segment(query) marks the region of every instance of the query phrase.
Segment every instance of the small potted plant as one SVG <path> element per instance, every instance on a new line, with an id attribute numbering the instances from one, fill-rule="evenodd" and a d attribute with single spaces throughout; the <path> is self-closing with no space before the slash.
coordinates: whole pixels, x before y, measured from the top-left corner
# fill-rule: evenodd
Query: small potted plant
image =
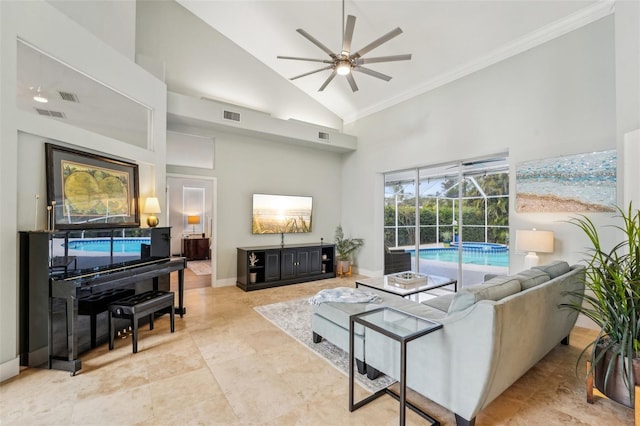
<path id="1" fill-rule="evenodd" d="M 258 262 L 258 258 L 253 251 L 248 258 L 249 262 L 249 267 L 252 268 L 256 267 Z M 253 271 L 249 271 L 250 279 L 250 283 L 255 283 L 257 279 L 257 272 Z"/>
<path id="2" fill-rule="evenodd" d="M 450 245 L 452 237 L 452 232 L 447 230 L 441 232 L 441 237 L 445 248 L 446 247 L 450 247 Z"/>
<path id="3" fill-rule="evenodd" d="M 594 321 L 600 329 L 599 335 L 582 351 L 579 360 L 591 347 L 589 376 L 593 376 L 596 388 L 608 397 L 629 407 L 634 407 L 635 384 L 640 382 L 640 211 L 633 209 L 631 202 L 626 212 L 618 208 L 622 223 L 611 227 L 618 229 L 621 239 L 610 249 L 603 248 L 597 226 L 586 216 L 575 217 L 569 221 L 584 231 L 591 243 L 586 267 L 585 292 L 583 303 L 568 304 L 563 306 L 574 309 Z"/>
<path id="4" fill-rule="evenodd" d="M 334 241 L 336 246 L 336 254 L 338 262 L 337 268 L 340 273 L 348 272 L 351 261 L 352 254 L 364 244 L 364 240 L 360 238 L 345 238 L 343 231 L 342 226 L 338 225 L 335 232 L 335 237 Z"/>

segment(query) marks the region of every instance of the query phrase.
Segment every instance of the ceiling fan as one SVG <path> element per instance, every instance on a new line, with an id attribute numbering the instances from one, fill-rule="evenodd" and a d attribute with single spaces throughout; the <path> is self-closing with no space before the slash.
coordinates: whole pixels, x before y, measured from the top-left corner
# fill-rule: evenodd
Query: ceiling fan
<path id="1" fill-rule="evenodd" d="M 329 55 L 331 59 L 319 59 L 285 56 L 277 56 L 278 59 L 318 62 L 329 64 L 325 67 L 295 76 L 289 79 L 293 80 L 327 70 L 331 70 L 331 74 L 320 87 L 318 91 L 323 91 L 337 74 L 345 76 L 353 92 L 358 91 L 358 87 L 351 71 L 356 71 L 387 81 L 392 80 L 390 76 L 362 66 L 364 64 L 410 60 L 412 55 L 406 54 L 368 58 L 363 58 L 362 56 L 402 33 L 402 30 L 398 27 L 363 47 L 354 53 L 351 52 L 351 45 L 356 19 L 354 15 L 348 15 L 345 27 L 344 23 L 344 0 L 343 2 L 343 26 L 344 30 L 342 48 L 339 54 L 333 52 L 327 47 L 304 30 L 300 29 L 295 30 Z"/>

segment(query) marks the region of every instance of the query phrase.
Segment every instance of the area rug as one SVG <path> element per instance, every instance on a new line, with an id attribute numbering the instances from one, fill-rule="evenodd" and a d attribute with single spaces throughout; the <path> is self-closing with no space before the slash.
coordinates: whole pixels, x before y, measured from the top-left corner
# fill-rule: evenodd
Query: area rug
<path id="1" fill-rule="evenodd" d="M 202 260 L 200 261 L 187 261 L 187 268 L 191 270 L 194 274 L 199 275 L 207 275 L 211 274 L 211 260 Z"/>
<path id="2" fill-rule="evenodd" d="M 296 300 L 255 307 L 254 309 L 264 317 L 296 340 L 328 362 L 348 377 L 349 365 L 349 354 L 324 339 L 316 345 L 312 340 L 311 319 L 312 308 L 307 299 Z M 391 378 L 382 374 L 376 380 L 370 380 L 364 375 L 358 374 L 356 369 L 355 376 L 355 381 L 365 389 L 373 393 L 390 385 L 396 381 Z"/>

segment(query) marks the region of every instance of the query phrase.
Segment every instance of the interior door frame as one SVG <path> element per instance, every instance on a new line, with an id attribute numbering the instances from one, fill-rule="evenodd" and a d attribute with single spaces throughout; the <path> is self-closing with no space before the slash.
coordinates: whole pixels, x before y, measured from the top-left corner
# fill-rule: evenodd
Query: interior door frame
<path id="1" fill-rule="evenodd" d="M 169 222 L 169 203 L 171 202 L 168 191 L 169 183 L 169 179 L 173 178 L 180 179 L 205 180 L 212 182 L 211 206 L 210 207 L 212 214 L 212 220 L 210 240 L 210 245 L 212 254 L 210 258 L 211 266 L 211 287 L 216 287 L 217 277 L 217 222 L 218 214 L 217 205 L 218 207 L 217 198 L 218 193 L 217 184 L 217 178 L 212 176 L 208 176 L 174 173 L 167 173 L 166 176 L 165 189 L 167 205 L 165 207 L 165 211 L 167 211 L 167 222 Z"/>

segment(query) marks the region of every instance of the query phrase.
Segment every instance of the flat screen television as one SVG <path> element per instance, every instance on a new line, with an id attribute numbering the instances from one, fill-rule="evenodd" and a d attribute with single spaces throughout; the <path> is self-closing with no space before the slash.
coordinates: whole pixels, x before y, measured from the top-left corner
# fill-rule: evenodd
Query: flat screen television
<path id="1" fill-rule="evenodd" d="M 312 225 L 312 196 L 306 196 L 274 195 L 268 194 L 253 194 L 252 215 L 252 234 L 311 233 Z"/>

